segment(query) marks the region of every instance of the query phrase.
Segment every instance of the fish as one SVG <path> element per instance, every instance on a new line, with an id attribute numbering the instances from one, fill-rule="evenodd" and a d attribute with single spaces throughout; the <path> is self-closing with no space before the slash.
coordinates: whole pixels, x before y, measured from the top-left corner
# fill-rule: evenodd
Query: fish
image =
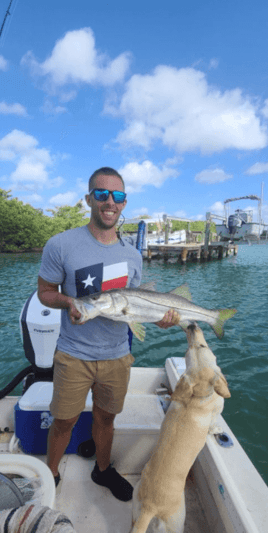
<path id="1" fill-rule="evenodd" d="M 81 324 L 98 316 L 107 318 L 116 321 L 126 322 L 133 333 L 140 341 L 144 341 L 145 335 L 145 328 L 141 323 L 153 323 L 161 321 L 168 310 L 173 308 L 177 313 L 177 323 L 184 331 L 192 321 L 199 321 L 208 323 L 211 327 L 218 338 L 222 338 L 224 334 L 223 326 L 225 321 L 232 317 L 236 313 L 236 309 L 205 309 L 191 302 L 191 294 L 187 284 L 183 285 L 165 293 L 158 292 L 154 290 L 155 282 L 150 282 L 141 285 L 137 288 L 133 288 L 113 289 L 93 294 L 79 298 L 72 298 L 73 303 L 82 316 L 76 322 L 76 324 Z"/>

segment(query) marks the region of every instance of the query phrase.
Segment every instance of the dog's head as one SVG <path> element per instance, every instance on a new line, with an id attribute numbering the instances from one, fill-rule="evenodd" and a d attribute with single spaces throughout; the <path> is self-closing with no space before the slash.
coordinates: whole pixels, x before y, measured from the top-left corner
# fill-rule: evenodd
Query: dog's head
<path id="1" fill-rule="evenodd" d="M 199 397 L 205 397 L 215 392 L 224 398 L 230 398 L 231 395 L 225 378 L 218 367 L 214 368 L 204 368 L 194 375 L 186 372 L 181 376 L 171 397 L 172 401 L 185 400 L 189 399 L 194 396 Z"/>

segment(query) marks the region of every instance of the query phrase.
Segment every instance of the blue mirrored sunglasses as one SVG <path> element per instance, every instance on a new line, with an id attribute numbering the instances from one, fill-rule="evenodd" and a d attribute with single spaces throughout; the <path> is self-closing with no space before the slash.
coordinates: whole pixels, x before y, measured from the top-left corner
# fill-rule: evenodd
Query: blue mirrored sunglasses
<path id="1" fill-rule="evenodd" d="M 95 188 L 90 190 L 89 191 L 89 196 L 92 192 L 93 193 L 95 200 L 103 202 L 108 200 L 109 194 L 111 194 L 115 203 L 122 203 L 125 201 L 127 194 L 121 191 L 112 191 L 105 189 Z"/>

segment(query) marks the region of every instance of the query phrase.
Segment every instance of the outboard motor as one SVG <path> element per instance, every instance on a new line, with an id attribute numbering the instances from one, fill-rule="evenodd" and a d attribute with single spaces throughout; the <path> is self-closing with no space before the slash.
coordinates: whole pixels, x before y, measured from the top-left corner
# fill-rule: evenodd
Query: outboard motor
<path id="1" fill-rule="evenodd" d="M 20 317 L 20 326 L 24 350 L 26 357 L 32 365 L 33 369 L 32 373 L 27 376 L 24 386 L 24 393 L 34 381 L 53 381 L 53 358 L 60 329 L 61 313 L 60 309 L 53 309 L 43 306 L 37 296 L 37 291 L 34 291 L 23 306 Z"/>
<path id="2" fill-rule="evenodd" d="M 242 223 L 240 216 L 237 214 L 232 214 L 234 215 L 230 215 L 228 219 L 228 227 L 230 235 L 234 235 L 237 227 L 241 227 Z"/>
<path id="3" fill-rule="evenodd" d="M 24 304 L 21 312 L 19 321 L 21 333 L 25 355 L 31 364 L 19 372 L 0 392 L 0 400 L 6 396 L 24 379 L 23 393 L 29 388 L 31 384 L 37 381 L 53 381 L 53 359 L 60 328 L 61 310 L 48 308 L 42 305 L 37 296 L 37 291 L 34 291 Z"/>

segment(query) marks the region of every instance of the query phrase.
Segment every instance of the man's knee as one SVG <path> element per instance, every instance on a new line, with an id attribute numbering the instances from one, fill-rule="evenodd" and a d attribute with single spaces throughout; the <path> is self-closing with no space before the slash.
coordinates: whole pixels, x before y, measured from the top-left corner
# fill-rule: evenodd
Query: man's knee
<path id="1" fill-rule="evenodd" d="M 112 413 L 109 413 L 100 408 L 95 405 L 93 407 L 93 422 L 94 422 L 99 425 L 104 426 L 109 426 L 113 424 L 116 415 Z"/>
<path id="2" fill-rule="evenodd" d="M 72 430 L 72 429 L 76 423 L 80 415 L 78 415 L 74 417 L 73 418 L 64 420 L 62 419 L 57 419 L 55 418 L 53 422 L 55 429 L 60 433 L 67 433 L 67 432 Z"/>

